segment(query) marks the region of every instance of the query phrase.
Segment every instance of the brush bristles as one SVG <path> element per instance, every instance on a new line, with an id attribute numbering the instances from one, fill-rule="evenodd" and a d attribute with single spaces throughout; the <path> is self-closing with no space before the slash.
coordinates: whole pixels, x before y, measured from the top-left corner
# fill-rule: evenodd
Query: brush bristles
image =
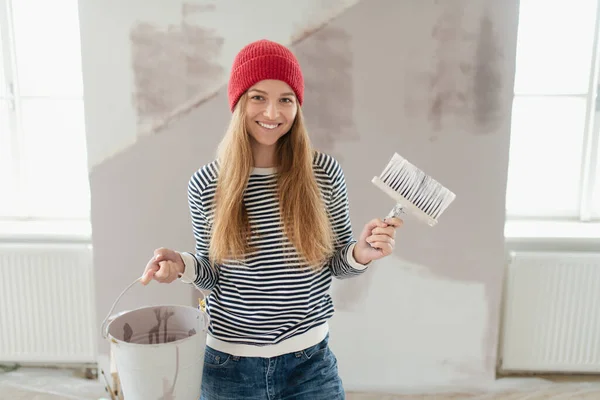
<path id="1" fill-rule="evenodd" d="M 402 157 L 395 153 L 390 161 L 381 174 L 379 179 L 403 199 L 411 204 L 432 219 L 437 220 L 455 198 L 455 194 Z"/>

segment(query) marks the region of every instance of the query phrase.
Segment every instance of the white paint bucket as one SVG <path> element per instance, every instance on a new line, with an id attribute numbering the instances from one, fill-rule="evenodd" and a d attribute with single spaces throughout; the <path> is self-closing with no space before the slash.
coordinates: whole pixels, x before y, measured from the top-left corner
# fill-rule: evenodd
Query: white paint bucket
<path id="1" fill-rule="evenodd" d="M 144 307 L 119 314 L 104 327 L 121 296 L 141 279 L 139 278 L 128 287 L 118 297 L 102 325 L 102 335 L 110 341 L 123 395 L 126 400 L 196 400 L 200 398 L 201 379 L 203 370 L 206 338 L 210 318 L 204 311 L 194 307 L 177 305 L 165 305 Z"/>

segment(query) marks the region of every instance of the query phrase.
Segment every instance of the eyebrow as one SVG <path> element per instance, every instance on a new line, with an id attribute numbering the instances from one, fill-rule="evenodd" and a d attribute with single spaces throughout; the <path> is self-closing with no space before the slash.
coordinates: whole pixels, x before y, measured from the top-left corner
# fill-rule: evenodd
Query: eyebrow
<path id="1" fill-rule="evenodd" d="M 249 93 L 251 91 L 255 91 L 264 94 L 268 94 L 267 92 L 259 89 L 254 88 L 250 88 L 252 89 L 249 89 Z M 296 95 L 292 92 L 286 92 L 284 93 L 283 93 L 279 96 L 294 96 Z"/>

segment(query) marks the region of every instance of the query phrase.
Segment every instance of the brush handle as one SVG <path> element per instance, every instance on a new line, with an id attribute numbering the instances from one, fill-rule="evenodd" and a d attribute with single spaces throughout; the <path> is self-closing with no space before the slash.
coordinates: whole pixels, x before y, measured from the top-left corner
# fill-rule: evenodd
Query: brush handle
<path id="1" fill-rule="evenodd" d="M 388 214 L 385 218 L 386 219 L 394 217 L 399 218 L 403 214 L 405 214 L 404 208 L 400 203 L 396 203 L 396 204 L 394 207 Z"/>

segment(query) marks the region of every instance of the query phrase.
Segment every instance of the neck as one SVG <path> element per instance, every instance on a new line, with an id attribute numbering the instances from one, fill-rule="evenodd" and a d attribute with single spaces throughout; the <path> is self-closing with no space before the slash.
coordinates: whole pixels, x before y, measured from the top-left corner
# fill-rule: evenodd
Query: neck
<path id="1" fill-rule="evenodd" d="M 276 157 L 276 146 L 264 146 L 257 143 L 253 143 L 252 149 L 253 153 L 254 167 L 261 168 L 271 168 L 277 166 Z"/>

